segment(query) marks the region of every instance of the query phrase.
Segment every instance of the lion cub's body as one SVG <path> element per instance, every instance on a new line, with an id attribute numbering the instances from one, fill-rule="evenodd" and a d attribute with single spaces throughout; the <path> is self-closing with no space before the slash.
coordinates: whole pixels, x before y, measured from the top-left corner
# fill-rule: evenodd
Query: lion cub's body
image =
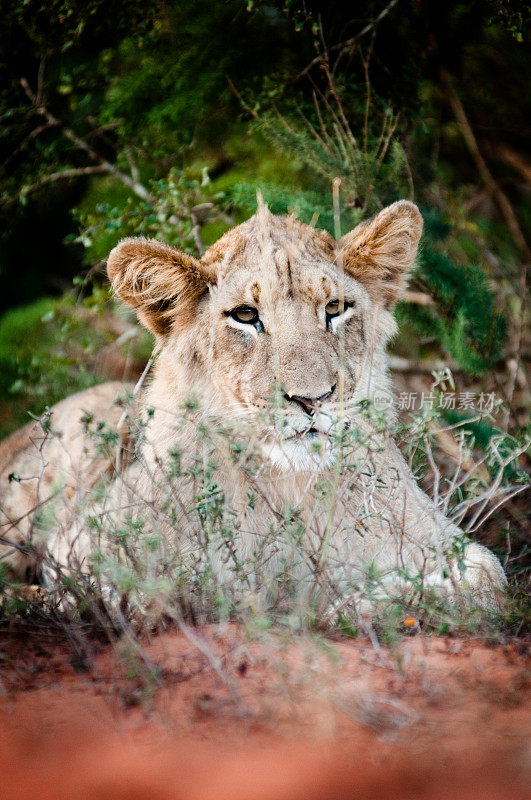
<path id="1" fill-rule="evenodd" d="M 193 571 L 200 533 L 189 520 L 198 498 L 196 485 L 184 479 L 181 461 L 198 464 L 205 453 L 205 439 L 197 436 L 205 423 L 232 427 L 264 463 L 252 473 L 232 453 L 229 441 L 218 436 L 217 491 L 224 497 L 224 509 L 218 513 L 220 530 L 236 518 L 237 539 L 213 549 L 209 557 L 220 582 L 231 578 L 231 558 L 248 564 L 260 549 L 260 576 L 278 574 L 279 565 L 289 562 L 293 579 L 303 581 L 325 570 L 337 596 L 360 587 L 370 565 L 395 586 L 408 575 L 420 576 L 424 583 L 448 595 L 465 584 L 479 605 L 494 607 L 506 580 L 498 560 L 485 548 L 471 543 L 465 547 L 459 565 L 451 560 L 452 543 L 463 533 L 443 516 L 417 485 L 399 451 L 385 431 L 377 433 L 360 410 L 360 402 L 390 390 L 384 347 L 396 328 L 391 310 L 414 258 L 423 224 L 415 206 L 402 200 L 336 243 L 329 235 L 290 219 L 274 217 L 262 206 L 256 216 L 224 236 L 198 261 L 156 241 L 126 239 L 111 254 L 108 269 L 114 288 L 157 338 L 157 359 L 145 397 L 141 441 L 134 462 L 115 475 L 104 498 L 99 497 L 97 514 L 118 527 L 129 514 L 158 519 L 161 561 L 176 555 Z M 82 566 L 93 545 L 78 510 L 99 478 L 122 463 L 94 454 L 94 440 L 88 444 L 79 419 L 87 413 L 116 426 L 123 412 L 111 403 L 121 387 L 110 384 L 72 396 L 52 410 L 51 427 L 57 436 L 28 441 L 28 429 L 0 445 L 1 491 L 0 532 L 4 539 L 8 563 L 19 576 L 34 564 L 22 546 L 36 536 L 38 508 L 43 508 L 60 483 L 62 504 L 57 514 L 57 530 L 47 541 L 48 550 L 66 569 L 72 556 Z M 343 431 L 358 432 L 347 447 L 348 481 L 338 477 L 332 499 L 317 501 L 316 487 L 345 459 L 345 448 L 337 445 Z M 298 508 L 304 539 L 265 539 L 289 504 Z M 196 408 L 184 420 L 183 404 L 193 391 Z M 175 474 L 176 452 L 180 460 L 180 477 Z M 163 522 L 155 514 L 164 507 Z M 268 415 L 273 396 L 277 405 Z"/>

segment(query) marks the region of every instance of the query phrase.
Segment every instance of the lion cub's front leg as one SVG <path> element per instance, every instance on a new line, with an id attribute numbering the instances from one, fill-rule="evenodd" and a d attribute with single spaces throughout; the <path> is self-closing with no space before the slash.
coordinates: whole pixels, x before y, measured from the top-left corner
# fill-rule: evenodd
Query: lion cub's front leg
<path id="1" fill-rule="evenodd" d="M 367 552 L 382 575 L 380 593 L 389 597 L 397 596 L 411 597 L 413 587 L 432 590 L 451 603 L 493 611 L 500 610 L 507 581 L 503 568 L 495 555 L 482 545 L 468 540 L 464 532 L 444 515 L 419 487 L 408 465 L 394 442 L 389 438 L 367 456 L 377 480 L 372 481 L 370 504 L 375 512 L 372 525 L 373 540 Z M 382 545 L 382 529 L 388 532 Z"/>

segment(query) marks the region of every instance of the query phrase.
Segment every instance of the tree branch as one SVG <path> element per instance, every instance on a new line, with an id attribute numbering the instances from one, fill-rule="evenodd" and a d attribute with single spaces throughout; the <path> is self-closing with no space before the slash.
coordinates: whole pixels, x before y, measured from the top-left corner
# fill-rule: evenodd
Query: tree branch
<path id="1" fill-rule="evenodd" d="M 140 182 L 133 179 L 94 150 L 86 141 L 82 139 L 70 128 L 52 114 L 43 102 L 39 103 L 39 99 L 30 88 L 27 79 L 22 76 L 20 83 L 26 95 L 30 101 L 36 113 L 45 117 L 49 124 L 58 127 L 66 138 L 91 159 L 102 167 L 101 172 L 105 171 L 112 175 L 133 191 L 137 196 L 155 206 L 157 200 Z"/>
<path id="2" fill-rule="evenodd" d="M 33 130 L 24 138 L 20 144 L 7 158 L 2 165 L 5 169 L 9 163 L 20 153 L 27 143 L 38 136 L 43 132 L 53 126 L 47 121 Z"/>
<path id="3" fill-rule="evenodd" d="M 400 298 L 403 301 L 426 307 L 429 306 L 435 306 L 436 304 L 434 299 L 428 294 L 423 292 L 410 290 L 405 290 L 402 294 Z"/>
<path id="4" fill-rule="evenodd" d="M 505 143 L 501 143 L 492 148 L 494 155 L 498 156 L 505 163 L 518 172 L 527 184 L 531 184 L 531 161 L 524 155 Z"/>
<path id="5" fill-rule="evenodd" d="M 369 23 L 356 35 L 345 41 L 332 46 L 330 50 L 336 51 L 337 50 L 344 51 L 350 49 L 355 46 L 362 37 L 375 28 L 379 23 L 392 9 L 398 2 L 398 0 L 391 0 L 385 8 L 380 13 L 376 18 Z M 307 74 L 312 68 L 312 67 L 321 62 L 321 56 L 317 55 L 297 77 L 300 78 Z"/>
<path id="6" fill-rule="evenodd" d="M 441 74 L 446 93 L 470 153 L 486 186 L 496 201 L 509 229 L 514 237 L 516 243 L 527 261 L 531 260 L 531 251 L 527 243 L 515 213 L 509 200 L 492 175 L 480 151 L 475 135 L 469 122 L 461 102 L 453 86 L 448 72 L 443 68 Z"/>
<path id="7" fill-rule="evenodd" d="M 453 373 L 462 372 L 458 364 L 450 360 L 430 359 L 409 359 L 394 355 L 389 355 L 389 366 L 392 371 L 408 373 L 430 373 L 434 371 L 439 371 L 450 368 Z"/>
<path id="8" fill-rule="evenodd" d="M 514 393 L 520 364 L 520 351 L 524 332 L 527 288 L 527 267 L 531 259 L 531 251 L 512 206 L 507 196 L 496 181 L 480 151 L 477 141 L 462 104 L 453 86 L 448 72 L 443 68 L 441 72 L 441 78 L 454 113 L 470 153 L 483 180 L 487 189 L 496 202 L 518 248 L 521 252 L 523 257 L 517 293 L 520 301 L 520 309 L 515 321 L 512 339 L 512 348 L 514 355 L 509 371 L 509 377 L 506 395 L 508 404 L 510 409 Z M 503 427 L 507 430 L 509 419 L 508 414 Z"/>
<path id="9" fill-rule="evenodd" d="M 30 186 L 23 188 L 23 194 L 29 194 L 39 189 L 45 185 L 60 180 L 73 178 L 87 175 L 107 172 L 106 166 L 100 165 L 95 165 L 87 167 L 67 169 L 49 174 Z"/>

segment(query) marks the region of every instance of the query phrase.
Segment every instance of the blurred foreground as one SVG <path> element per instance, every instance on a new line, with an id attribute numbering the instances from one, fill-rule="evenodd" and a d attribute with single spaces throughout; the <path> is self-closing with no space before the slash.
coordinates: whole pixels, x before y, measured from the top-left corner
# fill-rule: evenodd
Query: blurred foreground
<path id="1" fill-rule="evenodd" d="M 387 798 L 524 798 L 526 766 L 526 732 L 529 728 L 529 689 L 525 673 L 525 645 L 445 638 L 408 637 L 392 650 L 366 640 L 313 641 L 276 634 L 252 643 L 235 625 L 161 634 L 145 646 L 142 665 L 123 658 L 128 646 L 121 641 L 121 658 L 108 646 L 76 642 L 77 652 L 62 635 L 30 636 L 14 633 L 4 639 L 2 685 L 4 693 L 0 707 L 0 758 L 3 800 L 81 798 L 232 800 Z"/>

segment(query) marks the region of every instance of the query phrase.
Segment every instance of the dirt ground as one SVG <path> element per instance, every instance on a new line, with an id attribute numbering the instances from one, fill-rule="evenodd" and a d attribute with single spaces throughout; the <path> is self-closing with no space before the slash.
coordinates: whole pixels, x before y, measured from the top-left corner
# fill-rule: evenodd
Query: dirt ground
<path id="1" fill-rule="evenodd" d="M 157 635 L 139 651 L 123 640 L 113 647 L 96 643 L 69 643 L 64 634 L 4 632 L 0 641 L 0 796 L 5 800 L 220 800 L 401 800 L 407 798 L 434 800 L 519 799 L 527 796 L 531 755 L 529 747 L 530 715 L 527 647 L 521 641 L 503 644 L 474 639 L 408 636 L 392 649 L 367 640 L 313 640 L 288 634 L 262 635 L 255 642 L 234 626 L 215 626 L 200 631 L 187 629 Z"/>

